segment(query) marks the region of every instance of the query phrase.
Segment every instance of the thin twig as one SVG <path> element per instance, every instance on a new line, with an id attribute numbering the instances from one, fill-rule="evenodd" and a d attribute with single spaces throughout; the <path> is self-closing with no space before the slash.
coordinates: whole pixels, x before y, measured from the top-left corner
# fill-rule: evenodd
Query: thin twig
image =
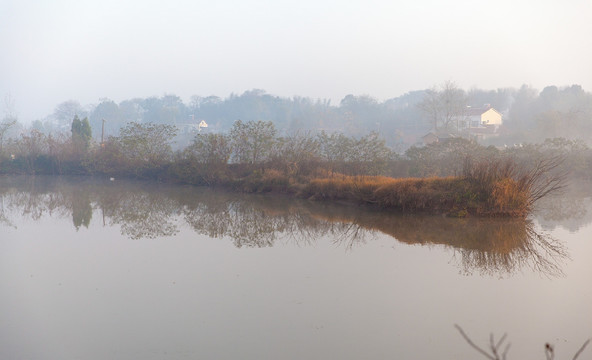
<path id="1" fill-rule="evenodd" d="M 460 333 L 467 342 L 475 349 L 483 355 L 489 359 L 494 360 L 499 360 L 492 356 L 475 344 L 472 341 L 465 333 L 461 327 L 457 324 L 455 324 L 455 326 Z"/>
<path id="2" fill-rule="evenodd" d="M 574 356 L 572 360 L 576 360 L 577 358 L 583 351 L 589 343 L 590 343 L 591 339 L 588 339 L 577 352 Z"/>
<path id="3" fill-rule="evenodd" d="M 496 345 L 496 348 L 499 348 L 506 338 L 507 336 L 507 334 L 504 334 L 501 338 Z"/>
<path id="4" fill-rule="evenodd" d="M 475 344 L 468 336 L 458 324 L 454 325 L 468 344 L 484 356 L 491 360 L 500 360 L 498 352 L 500 346 L 502 345 L 506 338 L 507 334 L 505 334 L 495 343 L 493 334 L 490 334 L 490 345 L 491 351 L 493 355 L 491 355 L 485 350 Z M 554 360 L 555 353 L 554 352 L 554 346 L 546 342 L 545 347 L 545 355 L 547 360 Z M 572 360 L 576 360 L 583 351 L 592 340 L 588 338 L 576 353 L 572 359 Z M 505 360 L 510 347 L 512 343 L 508 343 L 504 349 L 501 360 Z"/>
<path id="5" fill-rule="evenodd" d="M 491 351 L 495 358 L 498 359 L 499 359 L 499 356 L 497 352 L 497 348 L 495 344 L 494 343 L 494 338 L 493 333 L 490 333 L 490 345 Z"/>
<path id="6" fill-rule="evenodd" d="M 510 348 L 511 344 L 512 343 L 508 343 L 508 344 L 505 348 L 502 354 L 502 359 L 505 360 L 506 360 L 506 356 Z"/>

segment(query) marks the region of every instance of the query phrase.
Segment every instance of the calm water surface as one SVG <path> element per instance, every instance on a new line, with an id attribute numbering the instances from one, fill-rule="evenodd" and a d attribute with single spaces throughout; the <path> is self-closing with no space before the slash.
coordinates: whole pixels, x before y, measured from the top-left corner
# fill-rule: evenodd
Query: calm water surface
<path id="1" fill-rule="evenodd" d="M 592 202 L 589 196 L 555 198 L 541 205 L 541 209 L 529 221 L 460 219 L 386 214 L 353 206 L 335 206 L 279 197 L 230 194 L 210 189 L 82 178 L 0 177 L 0 359 L 476 359 L 481 358 L 461 337 L 453 325 L 459 323 L 475 342 L 486 347 L 491 332 L 498 338 L 506 332 L 511 343 L 508 359 L 542 359 L 544 342 L 555 344 L 557 358 L 570 358 L 592 333 Z M 592 348 L 587 348 L 581 359 L 592 359 Z"/>

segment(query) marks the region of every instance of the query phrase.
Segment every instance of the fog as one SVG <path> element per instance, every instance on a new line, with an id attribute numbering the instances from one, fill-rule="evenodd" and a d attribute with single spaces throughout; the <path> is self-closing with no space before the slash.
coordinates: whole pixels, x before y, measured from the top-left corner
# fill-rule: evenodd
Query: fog
<path id="1" fill-rule="evenodd" d="M 447 80 L 454 80 L 463 89 L 531 86 L 540 90 L 549 85 L 560 86 L 578 84 L 588 91 L 592 88 L 592 48 L 589 37 L 592 32 L 592 3 L 586 0 L 554 1 L 520 1 L 472 2 L 457 0 L 445 2 L 425 0 L 411 2 L 365 1 L 206 1 L 135 1 L 3 0 L 0 4 L 0 95 L 10 94 L 19 122 L 26 124 L 52 113 L 59 103 L 72 99 L 84 104 L 98 104 L 102 98 L 109 98 L 118 103 L 127 99 L 176 94 L 187 103 L 192 95 L 224 97 L 256 88 L 284 97 L 301 96 L 331 100 L 336 104 L 348 94 L 367 94 L 381 101 L 415 90 L 426 89 Z"/>

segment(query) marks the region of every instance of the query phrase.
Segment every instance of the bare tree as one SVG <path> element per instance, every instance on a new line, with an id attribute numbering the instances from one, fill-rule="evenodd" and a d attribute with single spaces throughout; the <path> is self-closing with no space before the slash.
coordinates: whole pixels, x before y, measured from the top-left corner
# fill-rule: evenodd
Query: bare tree
<path id="1" fill-rule="evenodd" d="M 528 189 L 530 194 L 529 205 L 532 206 L 535 202 L 552 193 L 556 193 L 566 187 L 567 172 L 560 170 L 560 166 L 565 160 L 564 156 L 558 156 L 545 157 L 536 161 L 532 167 L 524 174 L 520 180 L 524 186 Z"/>
<path id="2" fill-rule="evenodd" d="M 76 116 L 85 117 L 86 113 L 78 101 L 74 100 L 68 100 L 57 105 L 54 111 L 53 116 L 56 125 L 63 130 L 67 129 L 71 125 L 72 119 Z"/>
<path id="3" fill-rule="evenodd" d="M 252 121 L 244 122 L 238 120 L 234 123 L 230 133 L 230 139 L 234 154 L 233 155 L 234 161 L 241 163 L 259 164 L 263 162 L 268 161 L 271 157 L 276 139 L 276 130 L 274 124 L 270 121 Z"/>
<path id="4" fill-rule="evenodd" d="M 8 132 L 17 122 L 17 115 L 15 109 L 15 102 L 10 93 L 8 93 L 4 99 L 5 110 L 4 111 L 4 116 L 0 123 L 0 155 L 3 151 L 3 144 L 5 139 Z"/>
<path id="5" fill-rule="evenodd" d="M 466 109 L 467 99 L 465 92 L 461 89 L 452 81 L 446 81 L 440 85 L 426 91 L 425 99 L 417 106 L 429 116 L 433 126 L 433 130 L 437 131 L 439 126 L 449 130 L 456 129 L 458 131 L 460 119 L 464 119 L 464 114 Z"/>
<path id="6" fill-rule="evenodd" d="M 16 125 L 17 121 L 16 119 L 8 119 L 4 118 L 0 123 L 0 154 L 4 153 L 3 152 L 3 144 L 9 130 L 15 125 Z"/>

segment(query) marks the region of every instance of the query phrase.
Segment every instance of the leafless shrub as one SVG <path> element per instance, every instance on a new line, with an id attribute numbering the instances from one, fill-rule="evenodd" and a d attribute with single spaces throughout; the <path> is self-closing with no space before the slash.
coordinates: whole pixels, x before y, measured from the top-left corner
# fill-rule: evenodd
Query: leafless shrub
<path id="1" fill-rule="evenodd" d="M 533 205 L 537 201 L 546 196 L 564 189 L 566 185 L 567 173 L 558 170 L 561 164 L 564 160 L 564 156 L 554 156 L 538 159 L 530 169 L 527 169 L 520 174 L 519 182 L 521 186 L 528 190 L 530 194 L 529 205 Z"/>
<path id="2" fill-rule="evenodd" d="M 548 195 L 562 190 L 566 185 L 567 174 L 559 169 L 564 159 L 563 156 L 549 156 L 539 158 L 527 165 L 520 166 L 513 158 L 509 157 L 476 160 L 470 157 L 465 158 L 463 169 L 463 177 L 479 187 L 479 191 L 486 197 L 490 198 L 491 206 L 497 208 L 501 211 L 505 208 L 511 208 L 526 215 L 532 208 L 535 202 Z"/>

